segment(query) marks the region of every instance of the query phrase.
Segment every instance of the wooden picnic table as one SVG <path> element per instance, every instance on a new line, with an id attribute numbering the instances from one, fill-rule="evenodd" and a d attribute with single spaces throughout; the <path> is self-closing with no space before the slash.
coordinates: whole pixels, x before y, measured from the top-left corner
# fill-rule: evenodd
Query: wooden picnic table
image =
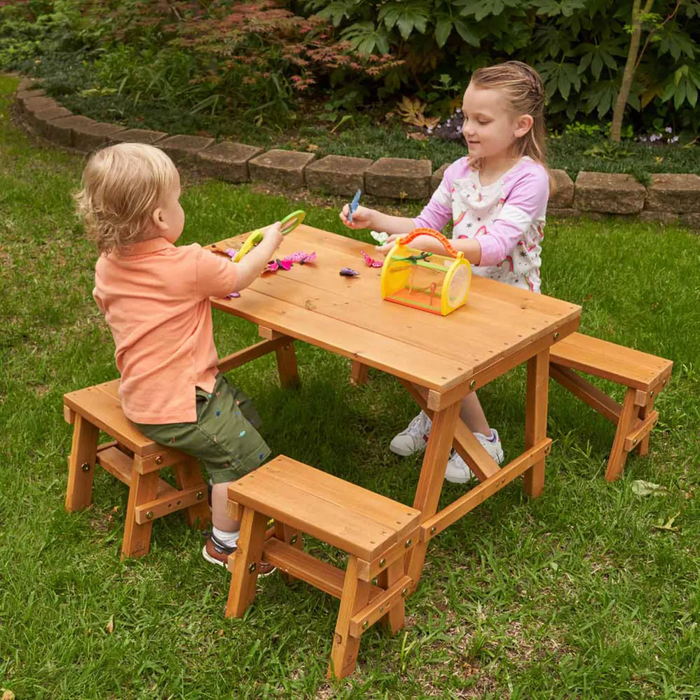
<path id="1" fill-rule="evenodd" d="M 282 384 L 298 382 L 293 340 L 304 341 L 353 360 L 353 378 L 361 383 L 369 366 L 395 375 L 433 421 L 413 505 L 421 514 L 420 540 L 407 554 L 406 570 L 416 586 L 419 581 L 429 540 L 523 473 L 524 491 L 536 498 L 544 486 L 545 456 L 550 453 L 551 440 L 546 436 L 550 346 L 577 330 L 582 309 L 577 305 L 474 276 L 467 304 L 445 318 L 382 300 L 380 292 L 380 269 L 366 267 L 360 251 L 373 252 L 371 245 L 302 224 L 285 238 L 278 253 L 280 258 L 298 251 L 317 252 L 316 262 L 308 265 L 295 264 L 291 270 L 263 275 L 237 298 L 212 300 L 215 308 L 258 324 L 264 341 L 222 359 L 219 367 L 224 371 L 275 350 Z M 527 365 L 525 451 L 503 467 L 498 466 L 459 417 L 461 399 L 525 361 Z M 481 482 L 438 513 L 446 464 L 453 445 Z M 246 235 L 215 243 L 210 249 L 222 252 L 231 247 L 239 248 Z M 341 277 L 338 271 L 347 266 L 359 271 L 359 277 Z"/>

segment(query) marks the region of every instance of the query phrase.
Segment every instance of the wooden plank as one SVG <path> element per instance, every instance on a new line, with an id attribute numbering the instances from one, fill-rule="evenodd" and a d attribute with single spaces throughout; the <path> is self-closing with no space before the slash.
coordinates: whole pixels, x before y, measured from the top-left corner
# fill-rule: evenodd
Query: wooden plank
<path id="1" fill-rule="evenodd" d="M 371 582 L 375 578 L 379 576 L 382 572 L 386 572 L 397 557 L 404 557 L 419 543 L 419 532 L 417 528 L 408 533 L 405 533 L 401 540 L 390 547 L 377 558 L 370 562 L 364 560 L 358 559 L 358 577 L 365 581 Z"/>
<path id="2" fill-rule="evenodd" d="M 225 357 L 220 359 L 217 366 L 220 372 L 227 372 L 274 351 L 286 344 L 290 340 L 283 336 L 270 340 L 264 340 L 254 345 L 230 354 Z"/>
<path id="3" fill-rule="evenodd" d="M 271 538 L 266 542 L 263 554 L 265 561 L 278 567 L 281 572 L 303 580 L 318 589 L 337 598 L 341 598 L 345 574 L 342 570 L 318 559 L 293 546 L 281 542 L 276 538 Z"/>
<path id="4" fill-rule="evenodd" d="M 423 521 L 436 513 L 443 484 L 446 467 L 455 433 L 456 424 L 459 418 L 460 405 L 455 403 L 442 410 L 434 413 L 430 438 L 428 442 L 422 466 L 413 507 L 421 511 Z M 427 550 L 427 542 L 421 542 L 408 554 L 406 569 L 407 573 L 413 581 L 414 588 L 419 582 Z"/>
<path id="5" fill-rule="evenodd" d="M 420 512 L 403 504 L 287 457 L 280 455 L 262 467 L 265 471 L 265 476 L 272 475 L 278 480 L 291 485 L 315 496 L 323 499 L 343 510 L 348 510 L 382 524 L 389 530 L 395 532 L 398 539 L 415 529 L 420 519 Z"/>
<path id="6" fill-rule="evenodd" d="M 135 506 L 135 519 L 137 524 L 142 525 L 170 514 L 184 509 L 202 502 L 202 490 L 201 486 L 191 486 L 180 490 L 170 487 L 168 491 L 163 495 L 141 505 Z M 195 523 L 188 523 L 191 525 Z"/>
<path id="7" fill-rule="evenodd" d="M 358 579 L 356 575 L 357 558 L 353 556 L 349 556 L 342 594 L 339 612 L 336 624 L 330 663 L 327 676 L 341 679 L 352 673 L 355 669 L 360 642 L 360 638 L 350 635 L 350 625 L 352 618 L 366 606 L 369 600 L 370 585 Z"/>
<path id="8" fill-rule="evenodd" d="M 75 413 L 69 406 L 65 405 L 63 407 L 63 413 L 64 419 L 68 424 L 73 425 L 75 420 Z"/>
<path id="9" fill-rule="evenodd" d="M 629 433 L 625 440 L 625 451 L 629 452 L 636 448 L 649 434 L 653 428 L 657 424 L 659 415 L 657 411 L 652 411 L 639 422 L 633 431 Z"/>
<path id="10" fill-rule="evenodd" d="M 432 391 L 429 396 L 428 404 L 432 409 L 437 409 L 463 397 L 467 394 L 482 387 L 533 357 L 545 349 L 555 344 L 558 338 L 574 333 L 579 326 L 579 318 L 575 318 L 558 327 L 551 333 L 532 340 L 529 344 L 521 348 L 515 353 L 502 353 L 482 369 L 476 370 L 470 380 L 445 392 Z"/>
<path id="11" fill-rule="evenodd" d="M 122 548 L 122 558 L 129 557 L 140 557 L 145 555 L 149 552 L 152 527 L 152 521 L 141 524 L 136 521 L 136 508 L 141 505 L 154 499 L 158 490 L 159 482 L 158 473 L 141 474 L 133 470 L 126 513 L 124 537 Z"/>
<path id="12" fill-rule="evenodd" d="M 66 510 L 70 512 L 86 508 L 92 503 L 92 491 L 99 433 L 98 428 L 78 413 L 75 418 L 71 450 L 68 459 L 68 480 L 65 505 Z"/>
<path id="13" fill-rule="evenodd" d="M 558 364 L 641 390 L 647 390 L 662 376 L 669 376 L 672 368 L 671 361 L 600 339 L 578 333 L 561 341 L 552 349 L 552 361 Z"/>
<path id="14" fill-rule="evenodd" d="M 650 414 L 654 412 L 655 395 L 650 397 L 648 404 L 640 410 L 639 415 L 641 420 L 645 420 Z M 648 454 L 650 436 L 651 430 L 642 439 L 641 443 L 637 447 L 639 456 L 644 456 Z"/>
<path id="15" fill-rule="evenodd" d="M 368 366 L 358 361 L 352 361 L 351 378 L 351 384 L 358 386 L 366 384 L 368 380 Z"/>
<path id="16" fill-rule="evenodd" d="M 421 538 L 426 541 L 436 536 L 516 478 L 525 472 L 548 454 L 551 448 L 551 439 L 545 438 L 503 467 L 494 475 L 468 492 L 435 515 L 425 520 L 421 525 Z"/>
<path id="17" fill-rule="evenodd" d="M 137 454 L 134 457 L 134 469 L 141 474 L 145 474 L 159 471 L 165 467 L 174 466 L 189 458 L 180 451 L 157 444 L 158 450 L 144 457 Z"/>
<path id="18" fill-rule="evenodd" d="M 295 338 L 354 360 L 358 360 L 373 367 L 410 380 L 432 388 L 443 388 L 459 382 L 468 371 L 461 363 L 432 355 L 428 351 L 401 343 L 393 339 L 356 327 L 349 328 L 344 322 L 328 317 L 322 318 L 309 311 L 248 289 L 245 295 L 246 303 L 233 308 L 227 300 L 212 299 L 212 305 L 216 308 L 228 312 L 255 323 L 260 323 L 263 319 L 266 326 Z"/>
<path id="19" fill-rule="evenodd" d="M 614 481 L 622 474 L 628 454 L 625 448 L 625 441 L 635 425 L 640 408 L 635 405 L 635 396 L 636 392 L 634 388 L 628 388 L 623 403 L 612 448 L 608 461 L 605 478 L 609 481 Z"/>
<path id="20" fill-rule="evenodd" d="M 114 381 L 89 387 L 78 391 L 69 393 L 64 396 L 64 402 L 74 411 L 84 416 L 92 423 L 130 449 L 143 456 L 149 455 L 161 448 L 156 443 L 142 435 L 126 417 L 123 413 L 118 395 L 119 379 Z"/>
<path id="21" fill-rule="evenodd" d="M 360 638 L 363 632 L 392 610 L 403 606 L 404 599 L 412 586 L 412 581 L 408 576 L 402 575 L 384 592 L 373 599 L 370 603 L 351 618 L 349 629 L 350 636 Z M 397 627 L 392 627 L 392 632 L 398 631 L 403 625 L 399 623 Z M 366 622 L 368 627 L 363 627 Z"/>
<path id="22" fill-rule="evenodd" d="M 573 394 L 609 420 L 614 424 L 618 423 L 621 408 L 619 404 L 598 388 L 568 368 L 554 364 L 550 364 L 550 377 L 556 381 Z"/>
<path id="23" fill-rule="evenodd" d="M 294 344 L 293 340 L 288 338 L 286 343 L 276 349 L 276 357 L 280 382 L 283 387 L 291 387 L 298 386 L 300 383 Z"/>
<path id="24" fill-rule="evenodd" d="M 183 459 L 173 467 L 177 485 L 182 493 L 191 488 L 196 490 L 194 502 L 187 508 L 186 519 L 188 526 L 192 527 L 196 526 L 203 530 L 211 521 L 212 517 L 207 500 L 207 485 L 203 480 L 199 460 L 193 457 L 183 455 Z"/>
<path id="25" fill-rule="evenodd" d="M 373 560 L 378 553 L 397 541 L 396 532 L 378 522 L 352 510 L 343 508 L 317 495 L 308 492 L 292 484 L 273 478 L 260 478 L 260 469 L 243 477 L 229 486 L 229 498 L 270 516 L 339 548 L 368 560 Z"/>
<path id="26" fill-rule="evenodd" d="M 550 352 L 548 348 L 528 361 L 525 438 L 525 444 L 526 450 L 546 439 L 549 377 L 549 360 Z M 524 492 L 533 498 L 539 496 L 544 486 L 545 470 L 545 457 L 544 452 L 540 458 L 525 474 L 523 484 Z"/>
<path id="27" fill-rule="evenodd" d="M 225 613 L 226 617 L 242 617 L 248 607 L 254 600 L 256 584 L 259 572 L 259 565 L 263 552 L 267 519 L 265 515 L 246 508 L 242 520 L 238 545 L 235 555 L 229 559 L 229 570 L 233 566 L 228 599 Z"/>
<path id="28" fill-rule="evenodd" d="M 113 476 L 127 485 L 131 485 L 132 459 L 130 458 L 115 446 L 97 452 L 97 463 Z"/>

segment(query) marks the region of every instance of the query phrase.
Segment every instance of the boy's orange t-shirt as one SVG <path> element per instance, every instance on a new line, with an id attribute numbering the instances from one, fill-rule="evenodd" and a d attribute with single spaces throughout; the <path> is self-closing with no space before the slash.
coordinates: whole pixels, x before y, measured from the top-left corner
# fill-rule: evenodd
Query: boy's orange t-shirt
<path id="1" fill-rule="evenodd" d="M 93 295 L 111 330 L 116 347 L 115 358 L 121 376 L 120 393 L 124 414 L 135 423 L 162 424 L 197 421 L 195 386 L 211 392 L 216 379 L 218 357 L 213 337 L 210 297 L 223 297 L 235 289 L 237 265 L 195 244 L 177 247 L 160 237 L 132 244 L 127 251 L 102 255 L 97 262 Z"/>

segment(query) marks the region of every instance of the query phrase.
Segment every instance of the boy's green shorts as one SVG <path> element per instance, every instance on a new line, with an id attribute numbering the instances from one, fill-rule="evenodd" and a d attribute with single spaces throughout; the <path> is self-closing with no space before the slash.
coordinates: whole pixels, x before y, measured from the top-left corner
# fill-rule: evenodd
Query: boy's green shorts
<path id="1" fill-rule="evenodd" d="M 270 449 L 256 429 L 261 426 L 261 420 L 250 399 L 240 390 L 228 382 L 224 375 L 219 373 L 212 394 L 196 387 L 197 422 L 193 423 L 151 424 L 134 423 L 138 429 L 149 438 L 166 447 L 172 447 L 199 459 L 215 484 L 236 480 L 260 466 L 270 455 Z"/>

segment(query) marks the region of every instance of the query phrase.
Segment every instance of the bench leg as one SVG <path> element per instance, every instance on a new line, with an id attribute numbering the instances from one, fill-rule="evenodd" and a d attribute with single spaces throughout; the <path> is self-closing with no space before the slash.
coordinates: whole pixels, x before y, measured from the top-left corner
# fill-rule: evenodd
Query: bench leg
<path id="1" fill-rule="evenodd" d="M 529 449 L 546 437 L 547 425 L 549 375 L 549 348 L 527 361 L 527 370 L 526 426 L 525 431 L 525 448 Z M 545 462 L 544 457 L 537 463 L 525 472 L 523 486 L 525 493 L 529 496 L 535 498 L 539 496 L 544 486 L 545 472 Z"/>
<path id="2" fill-rule="evenodd" d="M 368 366 L 356 360 L 352 362 L 351 377 L 351 384 L 360 386 L 367 383 L 368 379 Z"/>
<path id="3" fill-rule="evenodd" d="M 388 614 L 384 616 L 381 620 L 382 625 L 388 628 L 393 635 L 405 626 L 405 598 L 401 598 L 398 603 L 393 606 Z M 387 589 L 396 584 L 399 579 L 403 577 L 405 565 L 403 556 L 391 564 L 386 571 L 386 587 Z"/>
<path id="4" fill-rule="evenodd" d="M 229 569 L 233 561 L 233 566 L 229 594 L 225 613 L 226 617 L 242 617 L 249 605 L 253 603 L 259 570 L 259 563 L 262 557 L 267 521 L 266 516 L 249 508 L 245 508 L 243 513 L 238 548 L 235 554 L 229 561 Z"/>
<path id="5" fill-rule="evenodd" d="M 302 532 L 291 527 L 279 521 L 275 520 L 274 528 L 275 530 L 275 537 L 279 540 L 284 542 L 300 550 L 303 550 L 303 536 Z M 297 579 L 293 575 L 286 573 L 282 573 L 283 580 L 289 584 Z"/>
<path id="6" fill-rule="evenodd" d="M 349 632 L 351 618 L 368 604 L 369 599 L 370 585 L 357 577 L 357 558 L 349 555 L 334 637 L 330 663 L 327 676 L 341 679 L 352 673 L 356 667 L 361 637 L 350 637 Z"/>
<path id="7" fill-rule="evenodd" d="M 136 558 L 146 555 L 149 551 L 153 521 L 141 525 L 136 522 L 135 508 L 155 499 L 157 495 L 159 476 L 158 470 L 147 474 L 141 474 L 132 468 L 131 479 L 126 515 L 125 529 L 122 550 L 122 558 L 132 557 Z"/>
<path id="8" fill-rule="evenodd" d="M 628 435 L 633 428 L 638 414 L 638 408 L 635 404 L 636 389 L 628 388 L 625 397 L 620 414 L 616 432 L 611 452 L 609 458 L 605 478 L 609 481 L 614 481 L 621 475 L 625 465 L 627 457 L 627 453 L 625 449 L 625 441 Z"/>
<path id="9" fill-rule="evenodd" d="M 639 456 L 646 456 L 648 453 L 650 436 L 651 432 L 650 430 L 637 448 L 636 448 Z M 655 397 L 651 397 L 646 406 L 641 409 L 639 415 L 640 419 L 643 420 L 654 410 Z"/>
<path id="10" fill-rule="evenodd" d="M 287 387 L 298 386 L 300 382 L 295 351 L 294 343 L 291 338 L 288 343 L 281 347 L 276 349 L 276 355 L 280 380 L 282 386 Z"/>
<path id="11" fill-rule="evenodd" d="M 92 501 L 92 491 L 99 429 L 79 414 L 74 415 L 74 428 L 71 451 L 68 461 L 69 469 L 65 507 L 68 512 L 80 510 L 89 506 Z"/>
<path id="12" fill-rule="evenodd" d="M 179 489 L 182 489 L 201 485 L 202 493 L 202 499 L 195 504 L 187 508 L 185 514 L 187 525 L 191 527 L 197 525 L 201 530 L 211 522 L 211 513 L 206 499 L 207 487 L 202 478 L 201 470 L 198 460 L 194 458 L 185 458 L 184 461 L 173 466 L 177 485 Z"/>

